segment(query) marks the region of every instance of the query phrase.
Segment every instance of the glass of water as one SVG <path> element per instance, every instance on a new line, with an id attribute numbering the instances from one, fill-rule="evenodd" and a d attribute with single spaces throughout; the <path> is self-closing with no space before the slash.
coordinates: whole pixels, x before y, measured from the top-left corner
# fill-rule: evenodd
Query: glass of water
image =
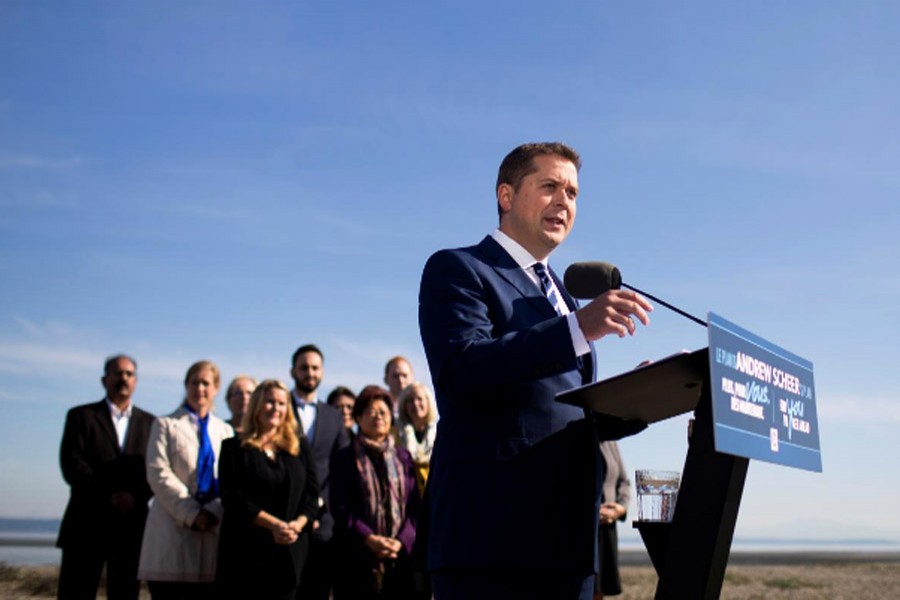
<path id="1" fill-rule="evenodd" d="M 670 522 L 674 514 L 680 482 L 680 473 L 676 471 L 670 471 L 642 469 L 636 471 L 637 502 L 638 506 L 638 521 Z"/>

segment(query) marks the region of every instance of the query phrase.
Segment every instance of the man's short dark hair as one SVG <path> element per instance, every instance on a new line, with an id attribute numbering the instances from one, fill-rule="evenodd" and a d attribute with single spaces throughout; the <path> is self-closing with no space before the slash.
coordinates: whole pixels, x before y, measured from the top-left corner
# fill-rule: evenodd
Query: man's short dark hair
<path id="1" fill-rule="evenodd" d="M 104 375 L 108 375 L 112 366 L 120 359 L 125 359 L 131 362 L 134 367 L 135 372 L 137 372 L 137 363 L 135 359 L 128 355 L 124 354 L 117 354 L 107 358 L 105 362 L 103 371 Z"/>
<path id="2" fill-rule="evenodd" d="M 523 144 L 512 150 L 503 160 L 499 168 L 495 191 L 503 184 L 510 184 L 517 192 L 524 178 L 537 170 L 532 160 L 537 156 L 550 155 L 558 156 L 573 163 L 578 172 L 581 167 L 581 160 L 579 154 L 572 148 L 560 142 L 541 142 Z M 502 211 L 498 203 L 498 214 L 502 216 Z"/>
<path id="3" fill-rule="evenodd" d="M 295 352 L 292 357 L 291 368 L 295 368 L 294 367 L 299 356 L 306 353 L 311 352 L 318 354 L 324 363 L 324 357 L 320 349 L 316 346 L 312 344 L 305 344 L 307 345 L 300 346 Z"/>

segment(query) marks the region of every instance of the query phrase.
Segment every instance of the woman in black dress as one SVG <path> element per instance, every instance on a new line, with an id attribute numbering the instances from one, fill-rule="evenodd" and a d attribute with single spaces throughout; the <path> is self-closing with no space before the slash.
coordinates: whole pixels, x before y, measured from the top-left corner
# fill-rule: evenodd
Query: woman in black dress
<path id="1" fill-rule="evenodd" d="M 293 598 L 299 584 L 309 545 L 309 531 L 318 509 L 318 488 L 311 460 L 311 450 L 305 437 L 298 437 L 288 388 L 278 380 L 265 380 L 253 391 L 241 436 L 223 441 L 219 467 L 219 483 L 225 512 L 220 535 L 217 580 L 230 595 L 266 598 Z"/>

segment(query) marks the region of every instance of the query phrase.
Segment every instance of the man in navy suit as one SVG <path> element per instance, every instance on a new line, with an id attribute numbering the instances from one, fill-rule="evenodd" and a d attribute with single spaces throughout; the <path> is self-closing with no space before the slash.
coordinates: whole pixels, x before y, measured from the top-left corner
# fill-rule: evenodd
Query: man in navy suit
<path id="1" fill-rule="evenodd" d="M 137 383 L 137 368 L 134 360 L 122 354 L 107 359 L 101 380 L 107 396 L 101 401 L 71 408 L 67 415 L 60 451 L 60 461 L 63 477 L 71 487 L 70 497 L 60 528 L 57 544 L 62 550 L 62 556 L 58 593 L 58 598 L 95 598 L 105 562 L 107 569 L 107 596 L 113 599 L 137 599 L 139 594 L 138 562 L 151 491 L 146 481 L 145 458 L 149 432 L 155 417 L 133 405 L 131 398 Z"/>
<path id="2" fill-rule="evenodd" d="M 321 349 L 309 343 L 298 348 L 292 357 L 291 375 L 295 383 L 292 398 L 295 416 L 310 444 L 319 487 L 320 511 L 311 536 L 309 553 L 299 587 L 298 598 L 317 600 L 327 600 L 331 592 L 338 558 L 335 554 L 333 539 L 334 519 L 328 508 L 330 473 L 330 461 L 337 451 L 349 445 L 350 440 L 339 410 L 318 398 L 317 390 L 324 376 L 324 361 Z"/>
<path id="3" fill-rule="evenodd" d="M 575 151 L 560 143 L 525 144 L 513 150 L 501 163 L 496 189 L 500 227 L 476 246 L 437 252 L 427 262 L 421 279 L 419 314 L 420 330 L 441 416 L 426 493 L 427 560 L 437 600 L 504 598 L 592 598 L 600 492 L 602 481 L 598 440 L 619 438 L 640 431 L 645 424 L 626 422 L 555 402 L 555 394 L 593 381 L 592 342 L 609 335 L 634 335 L 636 319 L 647 325 L 650 303 L 631 291 L 611 290 L 579 309 L 547 264 L 548 255 L 568 236 L 575 219 L 580 159 Z"/>

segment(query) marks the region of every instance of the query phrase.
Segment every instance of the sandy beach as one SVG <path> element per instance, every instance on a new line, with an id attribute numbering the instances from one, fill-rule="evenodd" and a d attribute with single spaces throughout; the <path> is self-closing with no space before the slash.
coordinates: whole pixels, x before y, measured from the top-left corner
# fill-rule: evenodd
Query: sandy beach
<path id="1" fill-rule="evenodd" d="M 882 600 L 900 598 L 900 552 L 875 552 L 867 553 L 845 552 L 748 552 L 732 554 L 720 598 L 731 600 L 760 600 L 781 599 L 804 600 L 820 599 L 843 600 Z M 7 599 L 38 598 L 55 598 L 58 570 L 57 566 L 11 566 L 0 563 L 0 597 Z M 622 600 L 652 600 L 656 584 L 656 575 L 643 553 L 626 553 L 622 557 L 623 594 L 617 597 Z M 150 598 L 145 588 L 140 597 Z"/>
<path id="2" fill-rule="evenodd" d="M 849 552 L 748 552 L 732 554 L 720 598 L 732 600 L 759 600 L 782 599 L 802 600 L 821 599 L 867 600 L 900 598 L 900 552 L 853 553 Z M 625 555 L 621 570 L 623 582 L 623 594 L 616 597 L 624 600 L 653 599 L 657 578 L 652 566 L 639 564 Z"/>

